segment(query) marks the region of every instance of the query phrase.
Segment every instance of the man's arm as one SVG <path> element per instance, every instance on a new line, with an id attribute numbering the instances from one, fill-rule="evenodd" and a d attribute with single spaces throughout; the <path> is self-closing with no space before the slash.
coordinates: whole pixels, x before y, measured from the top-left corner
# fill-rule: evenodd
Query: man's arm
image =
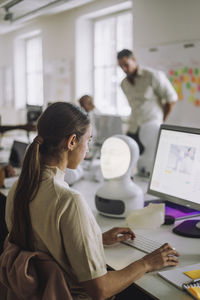
<path id="1" fill-rule="evenodd" d="M 163 121 L 165 121 L 172 110 L 173 106 L 174 106 L 175 102 L 167 102 L 167 103 L 163 105 Z"/>

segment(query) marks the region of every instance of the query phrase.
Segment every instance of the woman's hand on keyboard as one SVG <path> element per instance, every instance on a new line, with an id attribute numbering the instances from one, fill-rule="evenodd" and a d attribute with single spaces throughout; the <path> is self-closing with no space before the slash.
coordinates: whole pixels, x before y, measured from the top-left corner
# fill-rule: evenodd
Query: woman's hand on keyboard
<path id="1" fill-rule="evenodd" d="M 146 264 L 147 272 L 158 270 L 164 267 L 171 266 L 176 266 L 178 263 L 178 258 L 177 258 L 179 255 L 177 251 L 168 244 L 166 243 L 156 250 L 142 258 Z"/>
<path id="2" fill-rule="evenodd" d="M 132 241 L 135 237 L 135 235 L 131 229 L 127 227 L 115 227 L 107 231 L 102 234 L 103 242 L 104 245 L 110 245 L 114 244 L 118 242 L 124 241 L 130 239 L 132 239 Z"/>

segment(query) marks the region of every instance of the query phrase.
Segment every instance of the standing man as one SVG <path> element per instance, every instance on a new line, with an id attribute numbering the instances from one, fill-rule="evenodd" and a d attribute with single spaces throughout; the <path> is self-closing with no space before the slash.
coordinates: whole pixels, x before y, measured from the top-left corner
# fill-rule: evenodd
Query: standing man
<path id="1" fill-rule="evenodd" d="M 131 106 L 131 113 L 129 121 L 129 126 L 128 130 L 127 135 L 133 138 L 138 144 L 140 149 L 140 154 L 145 149 L 139 139 L 139 135 L 138 135 L 140 127 L 143 123 L 154 121 L 159 123 L 163 123 L 171 111 L 174 105 L 178 98 L 176 93 L 174 89 L 164 73 L 164 72 L 156 70 L 143 68 L 139 67 L 133 54 L 130 50 L 124 49 L 117 54 L 118 64 L 127 75 L 123 80 L 121 84 L 121 88 L 126 96 L 130 106 Z"/>

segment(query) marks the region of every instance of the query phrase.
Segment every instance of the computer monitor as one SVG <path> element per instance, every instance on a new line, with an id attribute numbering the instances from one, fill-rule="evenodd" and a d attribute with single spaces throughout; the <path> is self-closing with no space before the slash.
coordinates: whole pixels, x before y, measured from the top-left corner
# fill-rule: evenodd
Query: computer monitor
<path id="1" fill-rule="evenodd" d="M 122 134 L 122 121 L 120 116 L 104 114 L 95 114 L 95 118 L 94 123 L 95 121 L 96 134 L 96 138 L 95 136 L 96 141 L 98 144 L 102 144 L 107 138 L 117 134 Z"/>
<path id="2" fill-rule="evenodd" d="M 152 171 L 148 188 L 148 193 L 177 204 L 200 211 L 200 182 L 199 178 L 200 174 L 200 129 L 175 126 L 171 125 L 161 125 L 159 132 Z M 200 237 L 200 232 L 198 220 L 188 220 L 173 229 L 174 232 L 181 235 L 193 237 Z"/>
<path id="3" fill-rule="evenodd" d="M 29 104 L 26 105 L 27 109 L 27 122 L 30 123 L 35 123 L 38 119 L 42 112 L 43 107 L 38 105 L 27 105 Z"/>
<path id="4" fill-rule="evenodd" d="M 28 145 L 29 144 L 19 141 L 14 141 L 12 145 L 9 159 L 9 163 L 14 167 L 16 167 L 20 168 L 22 165 L 23 160 L 26 149 Z"/>

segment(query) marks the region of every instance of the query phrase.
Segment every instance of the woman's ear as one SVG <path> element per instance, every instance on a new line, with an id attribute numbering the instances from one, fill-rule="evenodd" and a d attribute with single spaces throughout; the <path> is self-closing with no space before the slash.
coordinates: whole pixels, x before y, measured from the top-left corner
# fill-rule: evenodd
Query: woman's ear
<path id="1" fill-rule="evenodd" d="M 73 134 L 68 138 L 67 143 L 67 149 L 71 151 L 73 151 L 75 148 L 77 144 L 77 141 L 76 134 Z"/>

